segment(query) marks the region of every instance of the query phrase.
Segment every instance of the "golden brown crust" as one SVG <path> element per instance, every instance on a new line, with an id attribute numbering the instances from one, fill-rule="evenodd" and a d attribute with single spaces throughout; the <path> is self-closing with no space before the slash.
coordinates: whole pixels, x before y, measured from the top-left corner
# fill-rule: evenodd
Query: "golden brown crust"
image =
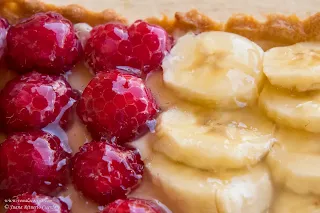
<path id="1" fill-rule="evenodd" d="M 91 25 L 95 25 L 112 21 L 117 22 L 125 23 L 128 21 L 124 18 L 111 9 L 107 9 L 101 12 L 93 12 L 86 9 L 78 5 L 73 5 L 63 6 L 59 7 L 54 5 L 44 3 L 39 0 L 0 0 L 0 14 L 9 19 L 12 23 L 19 19 L 27 17 L 33 14 L 38 12 L 55 11 L 61 14 L 76 23 L 82 22 L 86 22 Z"/>
<path id="2" fill-rule="evenodd" d="M 240 14 L 230 17 L 226 23 L 217 22 L 202 14 L 196 10 L 192 10 L 185 13 L 176 12 L 174 19 L 166 16 L 160 18 L 152 17 L 147 19 L 148 22 L 160 25 L 170 32 L 178 29 L 183 32 L 192 31 L 199 32 L 215 30 L 224 31 L 240 34 L 258 43 L 265 49 L 275 46 L 286 45 L 304 41 L 320 41 L 320 12 L 301 21 L 296 15 L 287 16 L 276 14 L 272 14 L 267 16 L 265 21 L 261 22 L 251 16 Z M 67 18 L 74 22 L 86 22 L 92 25 L 102 24 L 110 21 L 115 22 L 127 23 L 127 20 L 112 10 L 108 9 L 100 13 L 90 11 L 78 5 L 72 5 L 60 7 L 44 3 L 38 0 L 2 0 L 0 4 L 0 15 L 4 16 L 12 22 L 22 18 L 27 17 L 37 12 L 56 11 L 60 13 Z"/>

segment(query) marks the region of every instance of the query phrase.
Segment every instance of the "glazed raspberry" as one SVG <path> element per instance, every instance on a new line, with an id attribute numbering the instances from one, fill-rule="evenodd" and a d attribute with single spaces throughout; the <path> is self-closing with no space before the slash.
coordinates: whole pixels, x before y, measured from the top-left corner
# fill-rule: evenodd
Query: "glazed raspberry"
<path id="1" fill-rule="evenodd" d="M 74 102 L 72 89 L 68 82 L 61 76 L 55 76 L 37 73 L 38 72 L 32 72 L 21 76 L 19 76 L 6 84 L 0 94 L 0 111 L 2 119 L 4 123 L 4 127 L 7 132 L 24 131 L 42 128 L 53 122 L 58 122 L 60 117 L 63 116 L 59 123 L 65 128 L 68 122 L 69 112 Z"/>
<path id="2" fill-rule="evenodd" d="M 4 53 L 6 46 L 6 42 L 7 30 L 9 26 L 9 24 L 6 19 L 2 18 L 0 18 L 0 61 Z"/>
<path id="3" fill-rule="evenodd" d="M 134 198 L 124 199 L 119 199 L 111 203 L 104 209 L 102 213 L 166 213 L 167 211 L 154 202 L 155 201 L 140 199 Z"/>
<path id="4" fill-rule="evenodd" d="M 72 176 L 73 182 L 76 188 L 83 193 L 86 197 L 91 199 L 100 204 L 107 204 L 119 198 L 126 198 L 126 196 L 133 189 L 137 187 L 142 178 L 144 166 L 143 162 L 138 151 L 132 148 L 122 147 L 104 142 L 97 142 L 93 141 L 82 146 L 72 159 Z"/>
<path id="5" fill-rule="evenodd" d="M 128 29 L 125 25 L 110 23 L 96 27 L 91 31 L 91 35 L 87 42 L 85 49 L 85 57 L 87 62 L 94 72 L 105 71 L 123 66 L 129 66 L 141 70 L 146 73 L 160 67 L 163 57 L 171 48 L 172 42 L 167 33 L 164 29 L 158 26 L 149 24 L 140 20 L 133 23 Z"/>
<path id="6" fill-rule="evenodd" d="M 115 70 L 108 72 L 100 72 L 93 78 L 85 89 L 80 99 L 77 109 L 77 114 L 86 125 L 92 136 L 98 140 L 105 139 L 119 143 L 125 143 L 139 136 L 148 130 L 147 124 L 154 121 L 155 116 L 157 112 L 157 107 L 155 102 L 149 89 L 148 90 L 143 82 L 140 78 L 128 74 L 124 74 Z"/>
<path id="7" fill-rule="evenodd" d="M 31 71 L 35 69 L 42 72 L 50 74 L 59 74 L 65 71 L 69 71 L 72 67 L 80 58 L 82 50 L 81 44 L 76 35 L 71 22 L 59 14 L 52 12 L 48 12 L 46 13 L 39 13 L 32 16 L 11 27 L 8 31 L 7 39 L 8 53 L 7 61 L 11 67 L 21 72 Z"/>
<path id="8" fill-rule="evenodd" d="M 0 144 L 0 197 L 12 197 L 25 192 L 34 192 L 46 194 L 54 194 L 64 188 L 68 181 L 68 162 L 71 155 L 62 148 L 60 139 L 57 137 L 42 131 L 33 131 L 35 132 L 16 133 L 9 136 L 4 142 Z"/>
<path id="9" fill-rule="evenodd" d="M 12 202 L 7 202 L 7 209 L 6 213 L 70 213 L 70 210 L 68 210 L 68 205 L 57 198 L 43 195 L 34 193 L 33 194 L 27 193 L 25 193 L 12 198 L 7 200 Z"/>
<path id="10" fill-rule="evenodd" d="M 8 29 L 9 25 L 8 21 L 4 18 L 1 18 L 0 16 L 0 26 L 5 29 Z"/>

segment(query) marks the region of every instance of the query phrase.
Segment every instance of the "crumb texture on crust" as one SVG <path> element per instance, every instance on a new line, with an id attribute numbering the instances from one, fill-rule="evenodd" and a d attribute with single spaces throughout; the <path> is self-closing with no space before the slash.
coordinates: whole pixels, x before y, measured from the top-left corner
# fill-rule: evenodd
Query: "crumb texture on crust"
<path id="1" fill-rule="evenodd" d="M 183 32 L 192 31 L 199 32 L 215 30 L 230 32 L 244 36 L 256 42 L 265 49 L 275 46 L 280 46 L 293 44 L 298 42 L 309 41 L 320 41 L 320 13 L 317 13 L 303 20 L 299 19 L 296 15 L 292 15 L 288 16 L 276 14 L 271 14 L 267 16 L 265 21 L 259 21 L 253 17 L 245 14 L 239 14 L 231 16 L 226 23 L 217 22 L 195 10 L 191 10 L 185 13 L 177 12 L 173 19 L 166 16 L 161 18 L 153 17 L 148 18 L 147 21 L 151 23 L 157 24 L 165 28 L 168 32 L 172 32 L 177 29 Z M 108 22 L 116 22 L 127 23 L 126 19 L 111 9 L 107 9 L 99 13 L 90 11 L 78 5 L 63 6 L 59 7 L 54 5 L 44 3 L 39 0 L 0 0 L 0 15 L 9 19 L 9 21 L 14 22 L 22 18 L 27 17 L 37 12 L 54 11 L 58 12 L 75 23 L 82 22 L 86 22 L 91 25 L 96 25 Z"/>
<path id="2" fill-rule="evenodd" d="M 10 22 L 14 22 L 22 18 L 24 18 L 38 12 L 55 11 L 61 14 L 72 21 L 76 23 L 85 22 L 91 25 L 96 25 L 107 22 L 111 21 L 116 22 L 126 23 L 128 21 L 111 9 L 107 9 L 99 13 L 90 11 L 78 5 L 74 5 L 62 6 L 61 7 L 49 4 L 45 4 L 45 3 L 39 0 L 0 0 L 0 15 L 6 17 Z"/>

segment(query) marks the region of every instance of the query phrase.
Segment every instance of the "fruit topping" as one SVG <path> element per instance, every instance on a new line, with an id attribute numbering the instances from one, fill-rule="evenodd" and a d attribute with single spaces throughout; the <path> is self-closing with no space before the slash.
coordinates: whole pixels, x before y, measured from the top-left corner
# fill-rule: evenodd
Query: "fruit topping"
<path id="1" fill-rule="evenodd" d="M 107 71 L 111 69 L 118 68 L 126 66 L 142 70 L 143 73 L 147 73 L 160 67 L 162 60 L 168 51 L 170 51 L 172 44 L 172 40 L 164 29 L 159 26 L 149 24 L 143 21 L 138 20 L 129 27 L 121 24 L 110 23 L 93 28 L 90 38 L 89 38 L 85 48 L 85 57 L 87 62 L 92 69 L 96 73 L 100 71 Z"/>
<path id="2" fill-rule="evenodd" d="M 0 24 L 1 28 L 6 29 L 8 29 L 9 25 L 8 21 L 4 18 L 1 18 L 0 16 Z"/>
<path id="3" fill-rule="evenodd" d="M 152 142 L 153 149 L 165 155 L 171 159 L 196 168 L 207 170 L 229 169 L 244 168 L 251 167 L 259 163 L 269 152 L 275 141 L 273 133 L 276 126 L 264 116 L 257 111 L 245 109 L 234 111 L 216 111 L 208 113 L 192 113 L 177 109 L 170 109 L 160 115 L 157 124 L 155 137 Z"/>
<path id="4" fill-rule="evenodd" d="M 0 111 L 5 130 L 8 132 L 19 131 L 27 131 L 27 130 L 43 128 L 51 123 L 56 122 L 63 127 L 67 127 L 70 109 L 75 101 L 73 98 L 73 92 L 68 82 L 61 76 L 48 75 L 35 72 L 31 72 L 21 76 L 17 77 L 6 84 L 6 85 L 0 94 Z"/>
<path id="5" fill-rule="evenodd" d="M 259 100 L 259 104 L 260 108 L 264 111 L 269 118 L 277 123 L 277 124 L 316 133 L 320 133 L 320 116 L 319 112 L 320 102 L 320 91 L 310 91 L 305 93 L 301 92 L 291 91 L 287 89 L 278 88 L 273 86 L 269 83 L 266 83 L 260 95 Z"/>
<path id="6" fill-rule="evenodd" d="M 320 172 L 317 168 L 318 163 L 320 163 L 320 145 L 319 140 L 320 134 L 310 133 L 305 131 L 301 131 L 296 129 L 286 128 L 284 126 L 278 127 L 275 136 L 277 142 L 267 156 L 266 162 L 270 169 L 273 178 L 273 182 L 279 186 L 283 187 L 287 191 L 291 191 L 296 193 L 305 195 L 309 194 L 320 195 L 320 177 Z"/>
<path id="7" fill-rule="evenodd" d="M 82 51 L 81 44 L 75 33 L 72 23 L 61 15 L 54 12 L 49 12 L 45 13 L 37 13 L 29 18 L 25 19 L 13 26 L 8 31 L 7 39 L 8 53 L 7 60 L 10 66 L 20 72 L 24 72 L 31 71 L 35 69 L 41 72 L 51 74 L 59 74 L 70 70 L 73 66 L 80 58 Z"/>
<path id="8" fill-rule="evenodd" d="M 22 194 L 7 200 L 5 207 L 7 209 L 6 213 L 70 213 L 70 210 L 68 208 L 67 204 L 63 202 L 57 198 L 43 195 L 34 193 L 33 194 L 29 193 L 26 193 Z"/>
<path id="9" fill-rule="evenodd" d="M 69 171 L 68 162 L 71 155 L 64 150 L 62 146 L 59 138 L 43 131 L 32 131 L 34 132 L 18 133 L 10 135 L 4 142 L 0 144 L 0 197 L 12 197 L 25 192 L 34 192 L 46 194 L 54 194 L 64 188 L 68 181 L 68 177 Z"/>
<path id="10" fill-rule="evenodd" d="M 167 212 L 163 207 L 159 206 L 156 202 L 149 200 L 134 198 L 130 198 L 126 199 L 119 199 L 111 203 L 104 209 L 102 213 L 165 213 Z"/>
<path id="11" fill-rule="evenodd" d="M 163 70 L 163 79 L 166 86 L 174 91 L 174 93 L 184 99 L 202 106 L 216 108 L 240 108 L 255 104 L 259 95 L 260 89 L 263 84 L 264 75 L 262 69 L 263 51 L 261 47 L 244 37 L 235 34 L 224 32 L 213 31 L 211 32 L 204 32 L 197 35 L 191 34 L 187 34 L 179 38 L 169 54 L 164 58 L 162 66 Z"/>
<path id="12" fill-rule="evenodd" d="M 9 24 L 6 19 L 2 18 L 0 18 L 0 61 L 4 53 L 6 46 L 6 42 L 7 30 L 9 26 Z"/>
<path id="13" fill-rule="evenodd" d="M 265 53 L 264 57 L 263 66 L 263 70 L 269 81 L 273 86 L 294 90 L 301 92 L 316 90 L 320 90 L 320 46 L 319 42 L 303 42 L 292 45 L 283 47 L 278 47 L 272 48 Z"/>
<path id="14" fill-rule="evenodd" d="M 154 152 L 152 156 L 146 165 L 146 169 L 149 176 L 156 189 L 160 190 L 167 202 L 173 204 L 176 212 L 183 213 L 266 213 L 272 203 L 274 194 L 272 182 L 268 169 L 265 165 L 260 164 L 247 170 L 215 170 L 218 172 L 211 172 L 190 167 L 183 164 L 172 161 L 160 154 Z M 197 161 L 196 157 L 194 160 Z"/>
<path id="15" fill-rule="evenodd" d="M 125 143 L 135 138 L 148 131 L 148 124 L 153 123 L 157 112 L 157 106 L 151 93 L 140 78 L 127 74 L 121 73 L 116 70 L 108 72 L 100 72 L 93 78 L 85 89 L 79 101 L 77 108 L 77 114 L 86 125 L 92 136 L 98 140 L 103 139 L 119 143 Z"/>
<path id="16" fill-rule="evenodd" d="M 142 178 L 144 167 L 143 162 L 139 153 L 136 149 L 125 147 L 121 147 L 117 145 L 104 142 L 97 142 L 93 141 L 82 146 L 72 159 L 72 176 L 73 182 L 76 188 L 83 193 L 83 195 L 100 204 L 107 204 L 117 199 L 123 198 L 135 188 L 137 187 Z"/>

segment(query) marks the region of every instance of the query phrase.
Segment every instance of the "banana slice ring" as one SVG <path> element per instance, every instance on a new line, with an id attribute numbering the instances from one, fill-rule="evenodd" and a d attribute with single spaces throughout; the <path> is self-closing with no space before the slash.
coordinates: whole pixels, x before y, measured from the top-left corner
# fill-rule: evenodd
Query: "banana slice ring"
<path id="1" fill-rule="evenodd" d="M 296 193 L 303 194 L 316 194 L 320 195 L 320 172 L 317 165 L 320 165 L 320 142 L 319 144 L 320 134 L 317 134 L 282 127 L 276 131 L 275 136 L 277 140 L 267 157 L 267 164 L 268 164 L 274 181 L 278 184 L 284 186 L 288 189 Z"/>
<path id="2" fill-rule="evenodd" d="M 276 123 L 288 126 L 294 128 L 300 129 L 315 133 L 320 132 L 320 91 L 311 91 L 303 93 L 295 92 L 288 90 L 284 89 L 280 89 L 272 86 L 270 84 L 266 84 L 261 94 L 260 93 L 259 103 L 260 107 L 266 112 L 267 116 L 274 120 Z"/>
<path id="3" fill-rule="evenodd" d="M 199 115 L 187 112 L 177 109 L 172 109 L 165 112 L 160 116 L 156 129 L 156 138 L 153 144 L 153 148 L 157 151 L 163 153 L 173 160 L 198 168 L 203 169 L 214 170 L 224 168 L 238 168 L 251 166 L 259 162 L 269 151 L 274 141 L 273 134 L 274 125 L 262 115 L 249 109 L 244 109 L 235 111 L 225 112 L 216 111 L 209 115 Z"/>
<path id="4" fill-rule="evenodd" d="M 298 43 L 290 46 L 273 48 L 269 50 L 265 53 L 263 65 L 263 70 L 268 78 L 272 85 L 279 87 L 300 91 L 316 90 L 320 89 L 320 42 L 306 42 L 304 43 Z"/>
<path id="5" fill-rule="evenodd" d="M 262 165 L 255 166 L 249 170 L 233 171 L 217 173 L 212 173 L 188 167 L 171 161 L 161 154 L 155 153 L 150 162 L 145 165 L 151 177 L 152 182 L 161 189 L 175 207 L 177 212 L 190 213 L 262 213 L 266 211 L 271 203 L 273 191 L 268 169 Z"/>
<path id="6" fill-rule="evenodd" d="M 169 55 L 165 58 L 162 65 L 164 74 L 163 76 L 164 82 L 168 87 L 176 91 L 176 94 L 189 101 L 202 105 L 211 107 L 238 108 L 253 104 L 256 100 L 263 81 L 264 75 L 262 71 L 262 65 L 263 51 L 258 45 L 243 37 L 238 35 L 224 32 L 205 32 L 198 35 L 188 34 L 179 38 Z"/>
<path id="7" fill-rule="evenodd" d="M 319 197 L 317 196 L 313 196 L 299 195 L 294 193 L 286 192 L 280 192 L 276 197 L 273 206 L 271 210 L 272 213 L 318 213 L 320 212 L 319 201 Z"/>

